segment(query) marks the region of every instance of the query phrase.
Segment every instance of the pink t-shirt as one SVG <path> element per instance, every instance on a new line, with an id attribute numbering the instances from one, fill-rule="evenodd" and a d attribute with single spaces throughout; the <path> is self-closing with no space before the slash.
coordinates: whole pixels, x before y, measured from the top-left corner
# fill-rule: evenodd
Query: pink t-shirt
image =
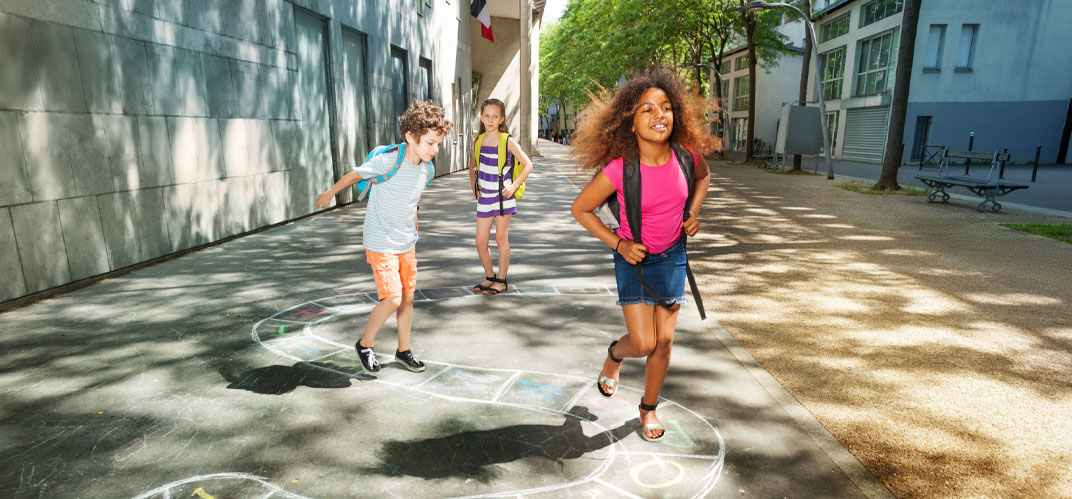
<path id="1" fill-rule="evenodd" d="M 657 166 L 649 166 L 641 163 L 641 190 L 642 242 L 648 249 L 648 253 L 662 253 L 671 247 L 680 237 L 688 193 L 688 186 L 677 160 L 676 155 L 672 152 L 670 160 L 665 164 Z M 632 240 L 632 235 L 626 215 L 623 188 L 623 158 L 620 157 L 609 162 L 602 171 L 614 184 L 620 207 L 620 227 L 616 233 L 621 237 Z"/>

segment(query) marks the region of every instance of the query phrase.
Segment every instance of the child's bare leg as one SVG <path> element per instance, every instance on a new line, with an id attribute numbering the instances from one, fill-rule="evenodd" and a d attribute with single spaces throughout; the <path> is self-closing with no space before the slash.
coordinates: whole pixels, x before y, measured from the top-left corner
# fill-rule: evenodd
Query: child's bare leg
<path id="1" fill-rule="evenodd" d="M 495 217 L 477 217 L 476 243 L 476 247 L 480 261 L 485 271 L 485 277 L 490 276 L 495 276 L 489 245 L 491 227 Z M 480 284 L 486 287 L 492 285 L 491 281 L 485 280 Z"/>
<path id="2" fill-rule="evenodd" d="M 500 279 L 505 280 L 508 272 L 510 257 L 510 246 L 508 236 L 509 226 L 513 215 L 494 216 L 495 224 L 495 237 L 497 245 L 499 273 L 495 275 Z M 495 283 L 490 286 L 499 291 L 505 291 L 507 288 L 506 284 L 500 283 Z"/>
<path id="3" fill-rule="evenodd" d="M 655 344 L 654 349 L 647 359 L 645 370 L 645 390 L 641 402 L 647 404 L 654 405 L 658 403 L 658 396 L 667 374 L 670 360 L 676 321 L 680 306 L 675 306 L 671 309 L 660 307 L 655 307 Z M 641 424 L 661 424 L 653 411 L 640 410 Z M 657 438 L 663 430 L 652 430 L 647 432 L 648 438 Z"/>
<path id="4" fill-rule="evenodd" d="M 393 313 L 398 309 L 402 302 L 402 297 L 398 296 L 393 296 L 382 299 L 370 313 L 364 332 L 358 343 L 364 348 L 373 348 L 375 337 L 382 326 L 390 316 Z"/>
<path id="5" fill-rule="evenodd" d="M 621 337 L 610 351 L 618 359 L 646 357 L 655 349 L 655 330 L 653 306 L 642 304 L 622 305 L 627 329 L 627 334 Z M 619 378 L 621 364 L 614 362 L 607 355 L 600 375 L 616 380 Z M 616 390 L 604 387 L 608 394 Z"/>
<path id="6" fill-rule="evenodd" d="M 409 292 L 403 294 L 399 307 L 397 308 L 396 315 L 398 330 L 398 352 L 404 352 L 410 349 L 410 343 L 409 345 L 411 327 L 413 318 L 413 312 L 414 292 Z"/>

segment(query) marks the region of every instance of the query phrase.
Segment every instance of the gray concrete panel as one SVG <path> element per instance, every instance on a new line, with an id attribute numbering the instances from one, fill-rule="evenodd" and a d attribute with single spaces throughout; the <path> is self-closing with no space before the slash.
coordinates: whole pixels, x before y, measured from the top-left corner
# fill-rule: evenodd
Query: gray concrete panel
<path id="1" fill-rule="evenodd" d="M 269 118 L 268 105 L 270 100 L 274 101 L 284 97 L 274 94 L 271 90 L 271 74 L 275 68 L 242 61 L 231 60 L 231 69 L 237 105 L 237 117 L 265 119 Z M 286 92 L 291 90 L 288 88 L 282 91 Z M 276 84 L 275 91 L 279 91 Z"/>
<path id="2" fill-rule="evenodd" d="M 65 116 L 68 147 L 75 186 L 77 195 L 81 196 L 101 194 L 114 191 L 111 169 L 107 152 L 108 146 L 101 117 L 97 115 L 81 114 Z"/>
<path id="3" fill-rule="evenodd" d="M 16 298 L 27 294 L 25 281 L 20 261 L 9 208 L 0 208 L 0 275 L 4 275 L 4 279 L 0 280 L 0 302 Z"/>
<path id="4" fill-rule="evenodd" d="M 67 146 L 67 141 L 63 114 L 32 112 L 19 114 L 19 128 L 25 153 L 26 163 L 25 165 L 34 201 L 50 200 L 77 196 Z"/>
<path id="5" fill-rule="evenodd" d="M 156 17 L 179 24 L 186 24 L 186 14 L 183 0 L 154 0 L 156 8 Z"/>
<path id="6" fill-rule="evenodd" d="M 168 128 L 172 152 L 172 162 L 174 166 L 175 182 L 180 184 L 198 182 L 223 177 L 223 156 L 221 152 L 218 121 L 214 119 L 198 118 L 168 118 Z"/>
<path id="7" fill-rule="evenodd" d="M 291 169 L 302 166 L 301 160 L 304 143 L 301 135 L 300 122 L 295 121 L 273 120 L 272 122 L 274 138 L 279 150 L 280 161 L 273 169 L 274 171 Z"/>
<path id="8" fill-rule="evenodd" d="M 71 242 L 67 246 L 67 257 L 70 267 L 71 281 L 78 280 L 104 273 L 110 270 L 105 240 L 101 225 L 101 217 L 96 196 L 83 197 L 59 200 L 58 205 L 64 240 Z"/>
<path id="9" fill-rule="evenodd" d="M 263 221 L 262 225 L 279 223 L 287 219 L 287 207 L 289 203 L 287 196 L 286 176 L 285 172 L 278 171 L 260 177 L 259 181 L 261 195 L 257 205 L 257 209 Z"/>
<path id="10" fill-rule="evenodd" d="M 208 110 L 205 82 L 199 54 L 190 50 L 175 49 L 175 75 L 178 80 L 178 85 L 180 92 L 180 98 L 184 101 L 183 114 L 187 116 L 208 116 Z"/>
<path id="11" fill-rule="evenodd" d="M 221 134 L 225 176 L 230 177 L 247 175 L 251 173 L 249 151 L 249 146 L 252 124 L 256 120 L 238 120 L 220 120 L 220 130 Z"/>
<path id="12" fill-rule="evenodd" d="M 27 293 L 33 293 L 68 283 L 71 277 L 57 206 L 55 202 L 44 202 L 11 207 L 10 211 Z"/>
<path id="13" fill-rule="evenodd" d="M 218 238 L 224 238 L 248 231 L 255 227 L 254 223 L 257 218 L 255 209 L 256 200 L 260 193 L 255 190 L 257 177 L 251 176 L 222 179 L 218 185 L 221 203 Z"/>
<path id="14" fill-rule="evenodd" d="M 228 59 L 201 53 L 202 66 L 204 77 L 208 111 L 208 115 L 223 118 L 235 117 L 237 112 L 237 103 L 230 71 L 230 63 Z"/>
<path id="15" fill-rule="evenodd" d="M 313 205 L 315 198 L 315 194 L 311 191 L 316 188 L 310 181 L 309 172 L 305 169 L 298 168 L 285 171 L 286 176 L 287 194 L 287 218 L 291 219 L 296 218 L 309 213 L 315 209 Z M 329 184 L 325 189 L 331 186 Z"/>
<path id="16" fill-rule="evenodd" d="M 30 31 L 30 25 L 27 20 L 0 12 L 0 47 L 4 47 L 4 67 L 0 74 L 0 108 L 31 110 L 43 110 L 39 83 L 39 74 Z"/>
<path id="17" fill-rule="evenodd" d="M 49 2 L 38 0 L 4 0 L 2 3 L 4 11 L 9 14 L 91 30 L 100 30 L 101 25 L 98 5 L 88 0 L 67 0 L 60 2 Z"/>
<path id="18" fill-rule="evenodd" d="M 142 116 L 138 118 L 138 147 L 141 170 L 140 180 L 143 187 L 151 187 L 169 185 L 175 182 L 175 175 L 172 163 L 171 143 L 166 117 Z"/>
<path id="19" fill-rule="evenodd" d="M 219 206 L 218 190 L 216 180 L 192 184 L 181 184 L 164 188 L 165 215 L 172 253 L 204 244 L 217 239 L 216 216 Z"/>
<path id="20" fill-rule="evenodd" d="M 72 28 L 38 21 L 30 21 L 30 27 L 39 73 L 44 109 L 48 110 L 72 112 L 86 112 L 86 105 L 81 82 Z"/>
<path id="21" fill-rule="evenodd" d="M 150 84 L 155 114 L 174 116 L 183 115 L 184 102 L 180 76 L 177 62 L 176 51 L 173 47 L 153 44 L 146 45 L 149 65 Z"/>
<path id="22" fill-rule="evenodd" d="M 204 30 L 181 25 L 132 12 L 102 7 L 100 11 L 101 30 L 106 33 L 122 37 L 145 41 L 155 44 L 161 44 L 231 58 L 239 58 L 267 65 L 282 67 L 287 64 L 287 54 L 280 50 L 228 37 L 207 36 Z"/>
<path id="23" fill-rule="evenodd" d="M 127 114 L 149 114 L 154 113 L 152 89 L 145 43 L 140 41 L 119 37 L 114 37 L 114 48 L 118 64 L 118 70 L 116 75 L 121 91 L 123 106 L 123 112 Z"/>
<path id="24" fill-rule="evenodd" d="M 98 196 L 102 231 L 106 244 L 109 267 L 114 270 L 128 266 L 142 261 L 142 254 L 137 231 L 136 215 L 132 196 L 130 192 L 121 192 Z"/>
<path id="25" fill-rule="evenodd" d="M 118 115 L 102 115 L 100 118 L 102 122 L 102 127 L 105 137 L 113 188 L 117 191 L 131 190 L 141 188 L 143 184 L 141 169 L 138 159 L 138 118 L 134 116 Z"/>
<path id="26" fill-rule="evenodd" d="M 278 146 L 273 136 L 272 122 L 267 120 L 248 120 L 248 154 L 250 171 L 264 173 L 278 168 L 280 163 Z"/>
<path id="27" fill-rule="evenodd" d="M 4 206 L 29 202 L 33 200 L 25 166 L 25 158 L 16 113 L 12 112 L 0 112 L 0 176 L 3 180 L 0 184 L 0 206 Z"/>
<path id="28" fill-rule="evenodd" d="M 187 0 L 187 4 L 189 12 L 187 18 L 187 25 L 215 34 L 223 33 L 224 27 L 228 20 L 225 19 L 224 12 L 228 5 L 239 2 L 234 1 L 220 2 L 213 0 Z M 229 21 L 236 22 L 240 20 L 236 18 Z"/>
<path id="29" fill-rule="evenodd" d="M 74 31 L 79 67 L 88 110 L 92 113 L 121 113 L 123 109 L 122 97 L 117 76 L 119 66 L 113 50 L 112 37 L 101 33 L 75 29 Z"/>
<path id="30" fill-rule="evenodd" d="M 137 234 L 140 251 L 140 261 L 149 260 L 171 253 L 171 246 L 165 214 L 164 189 L 159 187 L 153 189 L 144 189 L 130 192 L 135 216 L 135 230 Z"/>

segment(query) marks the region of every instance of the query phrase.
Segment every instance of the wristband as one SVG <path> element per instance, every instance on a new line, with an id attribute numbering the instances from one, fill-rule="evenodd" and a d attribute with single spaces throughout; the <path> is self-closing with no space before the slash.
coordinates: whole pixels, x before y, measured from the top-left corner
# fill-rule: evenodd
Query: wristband
<path id="1" fill-rule="evenodd" d="M 615 247 L 615 252 L 617 253 L 620 245 L 624 240 L 625 239 L 620 237 L 618 242 Z"/>

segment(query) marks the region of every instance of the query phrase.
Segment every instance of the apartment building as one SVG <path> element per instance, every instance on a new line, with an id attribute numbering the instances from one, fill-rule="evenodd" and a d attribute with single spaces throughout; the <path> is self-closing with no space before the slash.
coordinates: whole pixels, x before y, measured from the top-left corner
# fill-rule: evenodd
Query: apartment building
<path id="1" fill-rule="evenodd" d="M 1069 135 L 1072 128 L 1072 64 L 1067 63 L 1072 34 L 1066 27 L 1072 22 L 1072 4 L 1061 0 L 1026 0 L 1015 2 L 985 2 L 974 0 L 923 1 L 917 28 L 901 161 L 916 161 L 928 144 L 967 150 L 970 140 L 974 150 L 990 151 L 1008 148 L 1015 161 L 1033 160 L 1037 146 L 1041 146 L 1043 162 L 1069 162 Z M 893 86 L 905 78 L 895 73 L 903 12 L 903 0 L 819 0 L 813 14 L 819 44 L 821 85 L 834 142 L 834 158 L 879 164 L 883 158 Z"/>

